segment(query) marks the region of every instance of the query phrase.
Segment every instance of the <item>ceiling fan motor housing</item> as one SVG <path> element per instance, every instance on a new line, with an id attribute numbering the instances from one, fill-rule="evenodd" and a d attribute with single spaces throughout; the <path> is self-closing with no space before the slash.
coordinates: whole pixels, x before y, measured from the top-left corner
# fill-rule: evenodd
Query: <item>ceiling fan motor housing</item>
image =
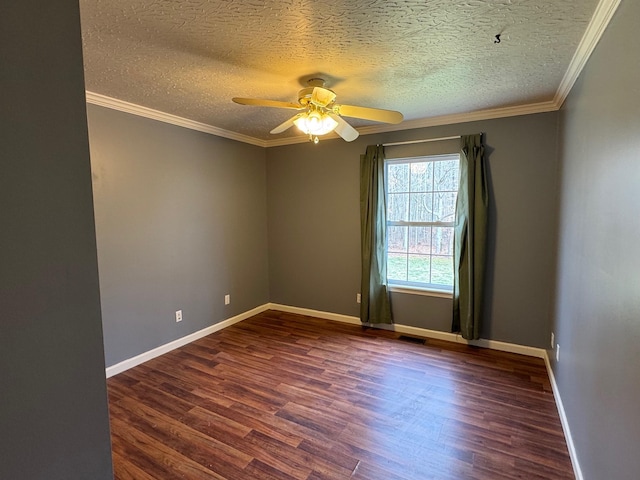
<path id="1" fill-rule="evenodd" d="M 298 93 L 298 100 L 301 105 L 306 106 L 310 103 L 310 101 L 313 91 L 315 87 L 308 87 L 301 89 Z"/>
<path id="2" fill-rule="evenodd" d="M 315 87 L 319 87 L 329 91 L 335 94 L 332 90 L 325 88 L 325 80 L 321 78 L 312 78 L 307 81 L 308 87 L 301 89 L 298 93 L 298 99 L 299 103 L 303 106 L 307 106 L 309 104 Z"/>

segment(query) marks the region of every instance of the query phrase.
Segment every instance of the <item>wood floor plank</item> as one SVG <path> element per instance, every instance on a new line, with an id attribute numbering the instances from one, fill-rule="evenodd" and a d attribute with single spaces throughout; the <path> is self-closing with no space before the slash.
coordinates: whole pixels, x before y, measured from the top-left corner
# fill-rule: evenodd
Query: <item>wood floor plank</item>
<path id="1" fill-rule="evenodd" d="M 154 479 L 164 479 L 171 480 L 180 478 L 178 471 L 164 464 L 164 456 L 161 450 L 158 450 L 150 444 L 141 444 L 139 439 L 129 434 L 127 426 L 118 423 L 118 420 L 112 420 L 111 424 L 112 434 L 111 432 L 114 471 L 114 478 L 120 480 L 130 478 L 130 473 L 129 464 L 143 471 Z M 119 458 L 124 459 L 128 464 L 118 465 Z"/>
<path id="2" fill-rule="evenodd" d="M 115 418 L 112 422 L 112 428 L 116 432 L 111 435 L 127 446 L 120 451 L 128 452 L 126 456 L 146 471 L 149 470 L 155 478 L 164 480 L 183 479 L 203 480 L 222 479 L 226 478 L 194 461 L 144 433 L 120 420 Z M 131 449 L 132 445 L 136 449 Z"/>
<path id="3" fill-rule="evenodd" d="M 128 458 L 122 455 L 117 451 L 113 450 L 112 454 L 114 467 L 114 473 L 115 477 L 124 480 L 156 480 L 156 478 L 138 466 L 130 462 Z"/>
<path id="4" fill-rule="evenodd" d="M 120 480 L 178 479 L 249 480 L 337 480 L 341 479 L 394 480 L 434 479 L 441 480 L 574 479 L 573 471 L 543 360 L 436 340 L 404 341 L 396 332 L 366 328 L 290 313 L 267 311 L 203 338 L 108 379 L 115 479 Z"/>
<path id="5" fill-rule="evenodd" d="M 195 429 L 141 404 L 129 399 L 124 399 L 111 407 L 112 411 L 138 432 L 144 433 L 146 437 L 155 439 L 157 443 L 170 448 L 182 456 L 190 459 L 209 469 L 216 468 L 223 474 L 230 473 L 235 473 L 239 476 L 241 471 L 252 459 L 250 455 L 238 450 L 219 440 L 203 434 Z"/>

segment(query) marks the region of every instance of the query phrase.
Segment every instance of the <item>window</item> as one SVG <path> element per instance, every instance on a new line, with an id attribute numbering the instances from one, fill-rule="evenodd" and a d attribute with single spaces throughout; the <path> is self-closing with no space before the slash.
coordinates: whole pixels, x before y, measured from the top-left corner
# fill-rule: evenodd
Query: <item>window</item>
<path id="1" fill-rule="evenodd" d="M 418 287 L 423 289 L 453 291 L 453 248 L 455 207 L 459 181 L 459 155 L 451 154 L 405 159 L 387 160 L 385 167 L 385 175 L 387 198 L 387 281 L 392 285 Z"/>

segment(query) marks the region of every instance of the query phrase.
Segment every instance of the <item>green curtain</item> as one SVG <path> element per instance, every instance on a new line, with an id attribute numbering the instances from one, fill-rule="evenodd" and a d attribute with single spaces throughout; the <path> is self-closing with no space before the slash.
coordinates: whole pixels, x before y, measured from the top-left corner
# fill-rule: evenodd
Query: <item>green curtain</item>
<path id="1" fill-rule="evenodd" d="M 368 146 L 365 154 L 360 156 L 360 189 L 362 266 L 360 319 L 362 323 L 373 324 L 383 323 L 388 324 L 392 323 L 392 319 L 389 296 L 386 284 L 387 280 L 386 257 L 386 202 L 384 172 L 384 146 Z"/>
<path id="2" fill-rule="evenodd" d="M 482 134 L 461 136 L 460 169 L 460 181 L 456 207 L 454 246 L 454 283 L 452 332 L 462 333 L 463 338 L 470 340 L 479 338 L 481 328 L 486 252 L 488 194 Z"/>

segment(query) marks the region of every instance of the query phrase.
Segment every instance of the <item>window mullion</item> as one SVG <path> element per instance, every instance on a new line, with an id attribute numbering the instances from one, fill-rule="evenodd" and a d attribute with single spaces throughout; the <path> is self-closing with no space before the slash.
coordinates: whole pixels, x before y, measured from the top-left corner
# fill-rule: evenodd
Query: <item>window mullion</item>
<path id="1" fill-rule="evenodd" d="M 423 227 L 451 227 L 455 226 L 455 222 L 423 222 L 413 221 L 409 222 L 401 221 L 387 221 L 387 226 L 400 226 Z"/>

